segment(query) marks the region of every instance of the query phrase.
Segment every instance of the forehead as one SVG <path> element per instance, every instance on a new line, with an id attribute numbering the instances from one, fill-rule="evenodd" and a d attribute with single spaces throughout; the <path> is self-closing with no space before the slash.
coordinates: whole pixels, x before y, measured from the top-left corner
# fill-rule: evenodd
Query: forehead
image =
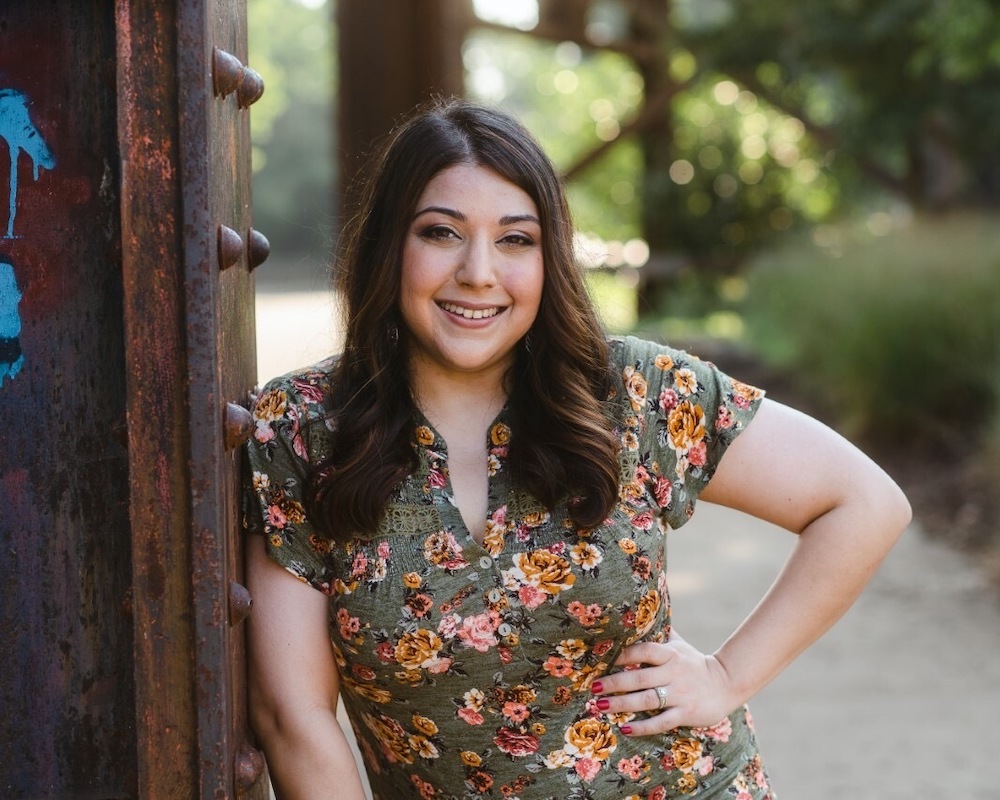
<path id="1" fill-rule="evenodd" d="M 446 168 L 437 173 L 426 185 L 418 201 L 418 211 L 426 205 L 446 205 L 466 212 L 477 208 L 489 209 L 498 208 L 505 214 L 516 212 L 522 214 L 529 213 L 537 216 L 538 210 L 534 201 L 528 193 L 490 168 L 475 164 L 461 163 Z M 472 205 L 472 209 L 460 207 Z"/>

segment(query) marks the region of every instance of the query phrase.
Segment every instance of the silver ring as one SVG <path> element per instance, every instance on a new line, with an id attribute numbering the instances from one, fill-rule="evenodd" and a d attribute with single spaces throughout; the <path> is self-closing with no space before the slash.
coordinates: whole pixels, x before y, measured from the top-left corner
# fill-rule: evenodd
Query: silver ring
<path id="1" fill-rule="evenodd" d="M 658 709 L 662 709 L 666 707 L 669 694 L 669 689 L 665 686 L 653 687 L 659 699 Z"/>

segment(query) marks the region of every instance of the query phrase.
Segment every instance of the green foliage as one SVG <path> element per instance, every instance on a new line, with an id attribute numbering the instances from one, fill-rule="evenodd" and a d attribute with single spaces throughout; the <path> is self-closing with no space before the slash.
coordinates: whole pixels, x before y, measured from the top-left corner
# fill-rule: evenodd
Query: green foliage
<path id="1" fill-rule="evenodd" d="M 585 52 L 571 42 L 555 45 L 521 34 L 485 30 L 475 31 L 467 38 L 463 56 L 467 70 L 467 93 L 470 98 L 495 104 L 517 115 L 542 144 L 559 171 L 569 170 L 581 156 L 618 133 L 620 122 L 636 111 L 642 97 L 642 83 L 627 58 L 606 51 Z M 568 190 L 577 227 L 605 239 L 629 239 L 639 235 L 638 214 L 640 198 L 641 156 L 633 140 L 626 140 L 612 148 L 601 160 L 569 185 Z"/>
<path id="2" fill-rule="evenodd" d="M 263 76 L 267 90 L 251 110 L 254 174 L 253 190 L 255 226 L 271 239 L 272 253 L 286 260 L 299 258 L 308 253 L 327 253 L 333 233 L 333 184 L 335 177 L 332 100 L 337 66 L 333 46 L 334 31 L 329 4 L 296 0 L 248 0 L 249 63 Z"/>
<path id="3" fill-rule="evenodd" d="M 928 441 L 957 453 L 967 450 L 997 414 L 1000 397 L 1000 225 L 989 217 L 955 217 L 944 219 L 919 219 L 878 238 L 865 229 L 827 229 L 818 237 L 824 246 L 807 242 L 760 260 L 750 274 L 746 313 L 751 342 L 772 362 L 789 370 L 803 388 L 822 398 L 852 432 L 896 442 Z"/>

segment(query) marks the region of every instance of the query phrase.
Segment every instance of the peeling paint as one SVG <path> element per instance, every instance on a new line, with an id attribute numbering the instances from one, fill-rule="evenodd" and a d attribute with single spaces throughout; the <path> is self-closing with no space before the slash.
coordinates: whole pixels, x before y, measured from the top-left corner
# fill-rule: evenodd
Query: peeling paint
<path id="1" fill-rule="evenodd" d="M 19 314 L 19 303 L 22 297 L 12 265 L 6 262 L 0 262 L 0 388 L 7 378 L 13 379 L 19 372 L 25 360 L 20 346 L 21 321 Z"/>

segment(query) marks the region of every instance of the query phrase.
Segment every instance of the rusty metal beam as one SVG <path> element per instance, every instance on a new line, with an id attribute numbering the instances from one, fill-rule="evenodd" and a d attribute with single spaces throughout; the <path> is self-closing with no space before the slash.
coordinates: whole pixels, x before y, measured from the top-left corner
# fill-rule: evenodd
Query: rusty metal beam
<path id="1" fill-rule="evenodd" d="M 183 229 L 180 190 L 176 8 L 172 2 L 139 3 L 117 0 L 115 10 L 118 33 L 118 128 L 122 166 L 122 247 L 127 366 L 133 581 L 138 768 L 139 798 L 191 798 L 197 769 L 196 722 L 190 571 L 191 560 L 186 379 L 187 353 L 184 328 L 185 302 L 181 260 Z"/>

